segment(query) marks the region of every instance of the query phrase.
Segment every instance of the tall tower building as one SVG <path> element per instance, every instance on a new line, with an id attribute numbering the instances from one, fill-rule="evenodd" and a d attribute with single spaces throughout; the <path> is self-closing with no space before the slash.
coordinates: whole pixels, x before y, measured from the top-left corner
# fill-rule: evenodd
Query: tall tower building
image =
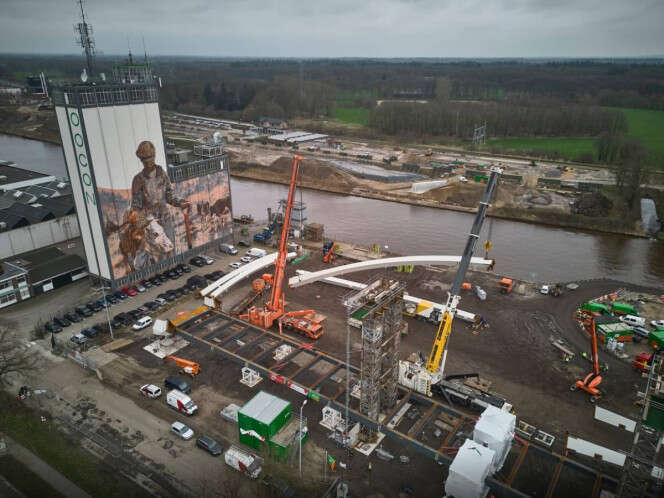
<path id="1" fill-rule="evenodd" d="M 232 220 L 228 160 L 220 144 L 199 144 L 186 154 L 179 154 L 173 164 L 168 164 L 161 123 L 158 100 L 159 90 L 148 64 L 135 64 L 130 56 L 129 63 L 115 66 L 113 83 L 89 73 L 94 67 L 90 50 L 86 50 L 86 70 L 82 72 L 81 83 L 56 88 L 53 92 L 53 100 L 90 273 L 108 282 L 113 289 L 152 275 L 232 237 Z M 82 43 L 89 43 L 92 30 L 83 19 L 84 28 L 79 27 Z"/>

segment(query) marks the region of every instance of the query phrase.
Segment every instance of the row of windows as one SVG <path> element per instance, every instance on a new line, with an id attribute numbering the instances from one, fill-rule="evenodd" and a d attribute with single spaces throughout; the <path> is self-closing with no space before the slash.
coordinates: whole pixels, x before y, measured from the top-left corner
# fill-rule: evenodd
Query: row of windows
<path id="1" fill-rule="evenodd" d="M 3 296 L 0 296 L 0 306 L 7 304 L 11 304 L 17 301 L 17 298 L 15 293 L 10 293 Z"/>
<path id="2" fill-rule="evenodd" d="M 185 180 L 202 176 L 224 170 L 224 158 L 218 159 L 207 160 L 175 166 L 170 165 L 168 169 L 170 179 L 174 182 L 179 182 Z"/>
<path id="3" fill-rule="evenodd" d="M 158 92 L 156 87 L 151 85 L 134 85 L 136 86 L 114 87 L 87 87 L 73 91 L 65 90 L 61 91 L 56 91 L 54 95 L 54 100 L 56 104 L 61 104 L 76 105 L 77 102 L 84 107 L 102 105 L 111 105 L 135 103 L 156 102 L 158 99 Z"/>

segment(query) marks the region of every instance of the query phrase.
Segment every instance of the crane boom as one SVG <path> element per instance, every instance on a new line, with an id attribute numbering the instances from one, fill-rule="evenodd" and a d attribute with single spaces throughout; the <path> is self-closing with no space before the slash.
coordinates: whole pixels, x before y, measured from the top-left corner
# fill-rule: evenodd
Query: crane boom
<path id="1" fill-rule="evenodd" d="M 284 306 L 282 288 L 287 257 L 287 243 L 290 226 L 291 213 L 294 202 L 294 196 L 296 188 L 297 177 L 302 157 L 295 155 L 293 161 L 292 173 L 287 201 L 284 217 L 278 253 L 275 263 L 275 269 L 273 277 L 273 282 L 270 301 L 267 307 L 269 310 L 274 312 L 279 311 L 283 312 Z"/>
<path id="2" fill-rule="evenodd" d="M 502 172 L 502 168 L 492 167 L 485 191 L 481 201 L 462 256 L 456 275 L 449 292 L 444 314 L 437 331 L 436 336 L 425 369 L 434 375 L 442 370 L 441 363 L 452 327 L 452 323 L 460 300 L 460 291 L 470 264 L 476 243 L 480 236 L 481 231 L 488 208 L 498 181 L 498 177 Z"/>

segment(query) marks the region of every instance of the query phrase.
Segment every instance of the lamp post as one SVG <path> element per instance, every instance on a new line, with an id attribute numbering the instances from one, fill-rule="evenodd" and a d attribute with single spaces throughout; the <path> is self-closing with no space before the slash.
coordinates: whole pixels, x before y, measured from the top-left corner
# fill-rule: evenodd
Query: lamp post
<path id="1" fill-rule="evenodd" d="M 300 479 L 302 476 L 302 415 L 304 406 L 307 404 L 307 399 L 305 399 L 302 404 L 300 408 L 299 433 L 299 471 Z"/>

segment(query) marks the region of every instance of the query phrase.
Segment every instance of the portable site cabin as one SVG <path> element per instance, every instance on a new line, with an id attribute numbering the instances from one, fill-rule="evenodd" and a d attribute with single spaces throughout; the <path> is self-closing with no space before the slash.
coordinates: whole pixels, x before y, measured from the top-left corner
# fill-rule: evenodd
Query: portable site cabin
<path id="1" fill-rule="evenodd" d="M 259 451 L 266 449 L 269 454 L 277 458 L 285 457 L 288 453 L 289 447 L 299 432 L 299 419 L 292 416 L 290 403 L 264 391 L 260 391 L 238 411 L 238 426 L 240 442 Z M 308 430 L 303 420 L 302 442 L 305 442 L 308 436 Z"/>
<path id="2" fill-rule="evenodd" d="M 583 304 L 583 309 L 591 312 L 600 313 L 604 315 L 610 315 L 611 313 L 610 309 L 606 305 L 592 301 L 588 301 Z"/>
<path id="3" fill-rule="evenodd" d="M 618 342 L 631 342 L 633 335 L 633 329 L 631 325 L 621 322 L 611 323 L 596 324 L 596 329 L 598 338 L 600 341 L 605 343 L 612 339 L 616 340 Z"/>
<path id="4" fill-rule="evenodd" d="M 614 302 L 612 305 L 612 309 L 615 314 L 624 315 L 628 315 L 639 316 L 638 310 L 633 306 L 626 303 L 618 302 Z"/>
<path id="5" fill-rule="evenodd" d="M 649 333 L 648 339 L 648 343 L 655 349 L 664 349 L 664 330 L 656 330 Z"/>

